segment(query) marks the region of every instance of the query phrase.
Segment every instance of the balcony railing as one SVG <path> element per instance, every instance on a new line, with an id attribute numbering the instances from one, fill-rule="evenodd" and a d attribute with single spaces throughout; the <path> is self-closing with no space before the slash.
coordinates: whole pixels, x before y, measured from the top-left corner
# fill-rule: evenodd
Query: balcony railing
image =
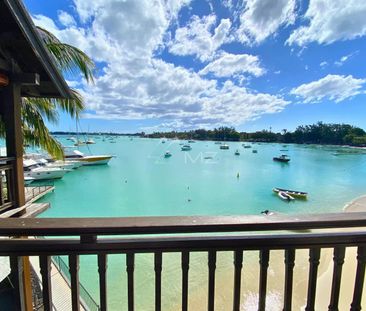
<path id="1" fill-rule="evenodd" d="M 13 167 L 14 159 L 7 157 L 0 157 L 0 212 L 4 211 L 13 207 L 14 205 L 14 191 L 13 193 L 14 186 L 13 181 L 14 183 Z"/>
<path id="2" fill-rule="evenodd" d="M 322 248 L 333 248 L 333 276 L 330 285 L 330 297 L 328 310 L 338 310 L 344 258 L 346 249 L 350 247 L 357 247 L 357 264 L 353 290 L 353 297 L 349 302 L 349 309 L 353 311 L 361 310 L 361 301 L 365 274 L 366 254 L 366 213 L 338 213 L 330 214 L 284 216 L 275 215 L 271 216 L 176 217 L 105 218 L 23 219 L 3 219 L 0 224 L 0 236 L 14 237 L 10 239 L 0 239 L 0 256 L 10 256 L 12 275 L 16 280 L 19 273 L 20 256 L 39 256 L 43 288 L 44 310 L 51 310 L 52 304 L 50 273 L 51 256 L 60 255 L 68 256 L 70 277 L 72 306 L 73 310 L 79 310 L 80 302 L 79 273 L 79 256 L 87 254 L 97 254 L 98 262 L 100 310 L 107 310 L 107 259 L 109 254 L 123 254 L 126 258 L 127 284 L 127 305 L 129 311 L 135 310 L 135 300 L 138 293 L 135 292 L 135 255 L 141 253 L 149 253 L 154 255 L 154 289 L 155 297 L 153 303 L 155 310 L 161 310 L 163 297 L 162 282 L 163 256 L 167 253 L 181 253 L 181 310 L 188 310 L 189 277 L 191 253 L 205 252 L 207 256 L 207 310 L 215 310 L 216 276 L 216 261 L 218 252 L 232 252 L 234 273 L 232 307 L 233 311 L 240 310 L 241 305 L 243 256 L 246 252 L 259 251 L 258 310 L 266 311 L 267 277 L 270 255 L 273 250 L 284 250 L 283 310 L 288 311 L 293 309 L 294 268 L 296 251 L 302 249 L 308 250 L 309 262 L 309 269 L 307 285 L 306 311 L 315 310 L 318 269 Z M 46 236 L 46 239 L 36 239 L 14 238 L 19 237 Z M 308 229 L 322 229 L 308 232 Z"/>

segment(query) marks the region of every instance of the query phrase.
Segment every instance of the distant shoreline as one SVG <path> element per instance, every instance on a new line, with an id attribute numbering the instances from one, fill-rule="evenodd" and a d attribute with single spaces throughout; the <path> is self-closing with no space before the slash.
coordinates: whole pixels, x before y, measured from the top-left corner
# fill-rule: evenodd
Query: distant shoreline
<path id="1" fill-rule="evenodd" d="M 275 142 L 262 141 L 240 140 L 212 140 L 208 139 L 204 140 L 196 139 L 192 139 L 196 141 L 209 142 L 229 142 L 227 143 L 235 142 L 250 143 L 259 144 L 257 143 L 264 144 L 276 144 L 291 145 L 310 146 L 314 145 L 315 146 L 335 147 L 342 148 L 346 148 L 359 149 L 366 150 L 366 146 L 358 146 L 339 144 L 340 145 L 334 144 L 310 143 L 291 143 L 279 142 L 273 141 Z M 80 132 L 79 133 L 73 132 L 51 132 L 52 135 L 58 136 L 62 135 L 63 136 L 77 136 L 75 135 L 84 136 L 125 136 L 129 137 L 129 136 L 145 138 L 152 139 L 156 139 L 177 140 L 188 140 L 186 139 L 158 137 L 149 137 L 145 136 L 140 133 L 128 133 L 130 134 L 122 133 L 112 133 Z"/>

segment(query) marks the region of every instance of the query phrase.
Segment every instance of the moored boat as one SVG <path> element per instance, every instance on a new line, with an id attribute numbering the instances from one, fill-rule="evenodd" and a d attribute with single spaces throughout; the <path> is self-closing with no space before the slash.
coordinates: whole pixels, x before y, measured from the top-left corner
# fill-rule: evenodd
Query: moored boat
<path id="1" fill-rule="evenodd" d="M 258 153 L 258 152 L 255 148 L 254 150 L 253 148 L 252 153 Z"/>
<path id="2" fill-rule="evenodd" d="M 229 145 L 225 144 L 221 145 L 220 144 L 220 149 L 224 150 L 228 150 L 229 149 Z"/>
<path id="3" fill-rule="evenodd" d="M 192 149 L 190 145 L 183 145 L 181 148 L 182 151 L 188 151 Z"/>
<path id="4" fill-rule="evenodd" d="M 279 192 L 283 192 L 290 195 L 291 196 L 295 198 L 304 199 L 306 199 L 308 194 L 309 193 L 301 191 L 293 190 L 292 190 L 280 188 L 275 187 L 277 188 L 273 188 L 273 192 L 277 193 Z"/>
<path id="5" fill-rule="evenodd" d="M 35 180 L 41 180 L 60 179 L 68 172 L 71 170 L 62 169 L 54 167 L 54 168 L 43 167 L 35 161 L 31 159 L 27 160 L 23 160 L 24 169 L 24 177 L 26 178 L 30 177 L 34 179 Z"/>
<path id="6" fill-rule="evenodd" d="M 294 197 L 293 197 L 289 194 L 285 192 L 281 191 L 280 191 L 278 192 L 277 193 L 277 194 L 282 200 L 289 201 L 295 200 Z"/>
<path id="7" fill-rule="evenodd" d="M 168 158 L 172 156 L 172 154 L 168 151 L 166 151 L 164 155 L 165 158 Z"/>
<path id="8" fill-rule="evenodd" d="M 71 160 L 75 161 L 80 161 L 84 166 L 97 165 L 101 165 L 108 164 L 108 163 L 113 156 L 111 155 L 95 155 L 87 156 L 85 155 L 81 152 L 77 150 L 73 150 L 73 152 L 71 153 L 66 153 L 65 156 L 65 160 L 67 161 Z"/>
<path id="9" fill-rule="evenodd" d="M 238 156 L 239 154 L 240 156 L 240 154 L 239 150 L 236 150 L 234 154 Z"/>
<path id="10" fill-rule="evenodd" d="M 291 160 L 290 159 L 287 155 L 283 154 L 283 155 L 277 157 L 273 157 L 273 160 L 279 162 L 287 163 Z"/>

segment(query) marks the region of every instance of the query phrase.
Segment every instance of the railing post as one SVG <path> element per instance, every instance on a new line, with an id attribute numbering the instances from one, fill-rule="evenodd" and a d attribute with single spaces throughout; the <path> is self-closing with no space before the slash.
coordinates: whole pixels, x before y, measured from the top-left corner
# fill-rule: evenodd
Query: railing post
<path id="1" fill-rule="evenodd" d="M 71 286 L 72 306 L 72 310 L 74 311 L 78 311 L 80 308 L 80 300 L 79 281 L 79 277 L 78 273 L 79 267 L 79 256 L 77 255 L 71 254 L 73 255 L 69 255 L 69 270 L 71 277 Z"/>
<path id="2" fill-rule="evenodd" d="M 51 279 L 51 257 L 49 256 L 42 255 L 39 257 L 40 265 L 40 271 L 42 278 L 42 288 L 43 302 L 43 306 L 45 311 L 52 311 L 52 300 Z"/>
<path id="3" fill-rule="evenodd" d="M 309 261 L 310 265 L 309 272 L 308 286 L 307 303 L 305 310 L 306 311 L 314 311 L 315 305 L 316 290 L 317 280 L 317 275 L 320 256 L 320 248 L 314 248 L 310 249 Z"/>
<path id="4" fill-rule="evenodd" d="M 188 251 L 183 251 L 181 255 L 181 259 L 182 277 L 182 311 L 187 311 L 188 309 L 188 283 L 189 259 L 190 255 Z"/>
<path id="5" fill-rule="evenodd" d="M 154 261 L 155 281 L 155 311 L 160 311 L 161 309 L 161 282 L 162 262 L 162 252 L 159 251 L 154 253 Z"/>
<path id="6" fill-rule="evenodd" d="M 328 309 L 330 311 L 339 311 L 338 306 L 340 290 L 342 273 L 342 267 L 344 262 L 345 252 L 345 247 L 335 247 L 334 250 L 333 260 L 334 264 L 333 271 L 332 286 L 330 302 Z"/>
<path id="7" fill-rule="evenodd" d="M 358 247 L 357 256 L 357 266 L 355 282 L 354 288 L 353 299 L 351 305 L 351 311 L 360 311 L 361 309 L 361 301 L 365 275 L 366 255 L 366 246 L 364 245 Z"/>
<path id="8" fill-rule="evenodd" d="M 135 258 L 135 254 L 133 253 L 127 253 L 126 256 L 126 268 L 128 279 L 128 311 L 133 311 L 134 309 L 134 272 Z"/>
<path id="9" fill-rule="evenodd" d="M 269 250 L 267 249 L 264 249 L 260 250 L 260 270 L 259 291 L 259 303 L 258 310 L 261 311 L 265 311 L 266 300 L 267 284 L 267 274 L 269 263 Z"/>
<path id="10" fill-rule="evenodd" d="M 286 249 L 285 252 L 285 277 L 284 298 L 284 306 L 283 311 L 291 311 L 292 309 L 292 303 L 293 281 L 293 271 L 295 264 L 295 249 Z"/>
<path id="11" fill-rule="evenodd" d="M 103 311 L 107 310 L 107 282 L 106 278 L 107 264 L 107 256 L 105 253 L 101 253 L 99 254 L 98 255 L 98 266 L 99 280 L 100 300 L 100 309 Z"/>
<path id="12" fill-rule="evenodd" d="M 215 281 L 216 261 L 216 251 L 213 250 L 208 252 L 208 270 L 209 274 L 208 279 L 208 311 L 214 311 L 215 307 L 214 303 L 215 301 Z"/>
<path id="13" fill-rule="evenodd" d="M 233 310 L 235 311 L 239 311 L 240 309 L 240 303 L 241 283 L 241 274 L 243 258 L 243 251 L 241 250 L 238 250 L 234 251 L 234 284 L 233 305 Z"/>

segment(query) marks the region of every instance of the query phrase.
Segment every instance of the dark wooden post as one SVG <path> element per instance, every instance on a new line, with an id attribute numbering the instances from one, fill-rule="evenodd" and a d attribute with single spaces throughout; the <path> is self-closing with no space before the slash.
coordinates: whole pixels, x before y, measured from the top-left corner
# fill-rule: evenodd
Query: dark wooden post
<path id="1" fill-rule="evenodd" d="M 12 184 L 14 193 L 15 208 L 23 206 L 25 204 L 24 183 L 23 160 L 23 140 L 21 114 L 21 91 L 20 84 L 11 82 L 8 86 L 1 88 L 0 97 L 0 105 L 2 108 L 3 119 L 5 124 L 7 156 L 15 158 Z"/>

